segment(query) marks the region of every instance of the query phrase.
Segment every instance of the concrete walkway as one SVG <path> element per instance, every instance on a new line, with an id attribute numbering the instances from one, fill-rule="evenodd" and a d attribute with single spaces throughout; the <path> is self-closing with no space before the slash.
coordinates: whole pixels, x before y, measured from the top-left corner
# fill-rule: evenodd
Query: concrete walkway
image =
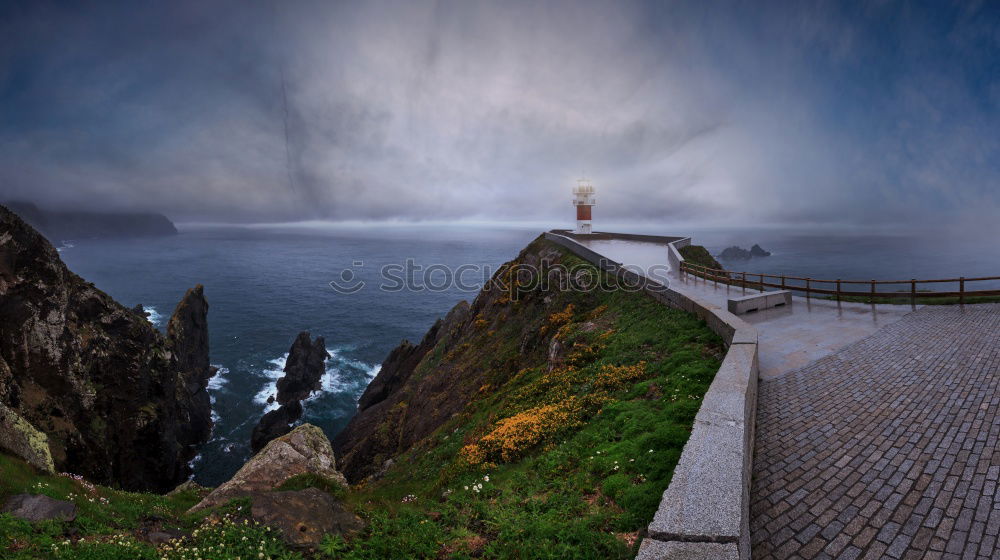
<path id="1" fill-rule="evenodd" d="M 769 379 L 813 362 L 873 333 L 882 327 L 897 321 L 915 309 L 907 305 L 847 303 L 795 296 L 791 307 L 771 309 L 739 316 L 755 326 L 759 334 L 761 379 Z M 646 271 L 653 271 L 649 276 L 659 280 L 664 271 L 655 267 L 665 267 L 667 262 L 666 246 L 660 243 L 614 240 L 576 240 L 580 243 L 612 260 Z M 726 309 L 729 298 L 758 292 L 703 280 L 692 275 L 678 275 L 674 270 L 666 274 L 671 288 Z"/>
<path id="2" fill-rule="evenodd" d="M 998 558 L 997 538 L 1000 533 L 1000 501 L 997 494 L 1000 466 L 1000 304 L 925 307 L 863 339 L 809 365 L 760 383 L 751 514 L 754 559 L 815 558 L 855 559 L 860 558 Z"/>
<path id="3" fill-rule="evenodd" d="M 908 305 L 850 303 L 795 296 L 791 307 L 781 307 L 740 315 L 740 318 L 756 327 L 759 334 L 761 379 L 770 379 L 813 362 L 871 334 L 883 327 L 898 321 L 915 309 Z M 682 293 L 700 298 L 726 309 L 728 298 L 758 293 L 754 290 L 714 283 L 687 274 L 679 278 L 672 274 L 670 287 Z"/>
<path id="4" fill-rule="evenodd" d="M 795 297 L 790 308 L 778 308 L 739 316 L 758 328 L 761 377 L 758 394 L 750 521 L 753 559 L 1000 559 L 1000 304 L 918 307 L 850 303 Z M 645 268 L 666 262 L 663 244 L 594 240 L 592 249 L 616 261 Z M 682 277 L 670 273 L 670 288 L 726 309 L 728 298 L 745 294 L 741 288 L 715 284 L 692 276 Z"/>

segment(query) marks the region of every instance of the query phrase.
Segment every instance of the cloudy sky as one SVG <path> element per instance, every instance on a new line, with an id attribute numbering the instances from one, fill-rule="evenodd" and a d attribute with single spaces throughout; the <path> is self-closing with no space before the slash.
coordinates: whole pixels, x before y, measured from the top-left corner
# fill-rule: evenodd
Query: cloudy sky
<path id="1" fill-rule="evenodd" d="M 120 3 L 6 2 L 0 13 L 0 199 L 30 199 L 44 206 L 157 210 L 178 221 L 243 221 L 429 219 L 545 220 L 567 215 L 571 186 L 583 174 L 599 188 L 595 218 L 652 222 L 686 220 L 786 223 L 914 224 L 971 219 L 996 222 L 1000 202 L 1000 3 L 969 0 L 922 2 L 694 2 L 531 2 L 129 1 Z"/>

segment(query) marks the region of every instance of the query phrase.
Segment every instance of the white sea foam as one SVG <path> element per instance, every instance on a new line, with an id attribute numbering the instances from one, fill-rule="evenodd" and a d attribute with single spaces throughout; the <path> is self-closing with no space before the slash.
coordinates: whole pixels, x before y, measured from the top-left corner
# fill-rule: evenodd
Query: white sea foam
<path id="1" fill-rule="evenodd" d="M 319 398 L 322 394 L 333 393 L 341 393 L 345 392 L 351 394 L 355 399 L 359 397 L 370 382 L 380 370 L 381 366 L 369 364 L 342 356 L 337 350 L 330 350 L 331 356 L 327 361 L 325 373 L 321 379 L 321 390 L 310 396 L 304 403 Z M 348 369 L 364 371 L 364 377 L 346 375 Z"/>
<path id="2" fill-rule="evenodd" d="M 75 246 L 71 241 L 63 240 L 62 242 L 61 240 L 61 245 L 56 249 L 58 252 L 62 252 L 67 249 L 73 248 Z"/>
<path id="3" fill-rule="evenodd" d="M 264 406 L 264 413 L 277 409 L 279 405 L 276 400 L 269 403 L 267 402 L 269 397 L 277 394 L 276 383 L 283 375 L 283 371 L 289 353 L 285 353 L 282 357 L 274 359 L 268 361 L 269 366 L 264 368 L 260 373 L 263 377 L 269 380 L 264 386 L 254 397 L 254 401 L 259 404 Z"/>
<path id="4" fill-rule="evenodd" d="M 158 327 L 162 326 L 162 322 L 163 318 L 161 314 L 153 306 L 143 306 L 144 311 L 148 314 L 147 318 L 150 323 Z"/>
<path id="5" fill-rule="evenodd" d="M 326 394 L 346 392 L 356 399 L 361 395 L 367 386 L 380 370 L 381 366 L 369 364 L 343 356 L 342 349 L 329 349 L 330 356 L 325 365 L 325 371 L 321 379 L 321 389 L 313 393 L 302 402 L 304 406 L 312 404 Z M 277 394 L 276 382 L 284 375 L 284 369 L 288 356 L 287 352 L 282 357 L 267 361 L 268 365 L 258 374 L 269 381 L 254 395 L 254 401 L 263 407 L 264 414 L 277 409 L 280 405 L 275 401 L 267 402 L 268 398 Z M 356 375 L 358 370 L 365 373 L 361 376 Z"/>
<path id="6" fill-rule="evenodd" d="M 227 367 L 213 364 L 214 367 L 218 368 L 216 374 L 211 378 L 209 380 L 207 387 L 211 390 L 220 390 L 228 383 L 228 379 L 226 376 L 230 373 Z M 213 398 L 213 404 L 214 402 L 214 396 Z"/>

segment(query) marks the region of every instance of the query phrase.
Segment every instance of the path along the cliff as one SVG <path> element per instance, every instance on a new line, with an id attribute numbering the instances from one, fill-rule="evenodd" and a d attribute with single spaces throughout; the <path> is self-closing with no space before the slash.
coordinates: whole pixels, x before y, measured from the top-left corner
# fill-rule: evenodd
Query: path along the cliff
<path id="1" fill-rule="evenodd" d="M 850 303 L 794 297 L 792 306 L 741 316 L 759 330 L 760 377 L 750 519 L 754 559 L 961 558 L 998 558 L 1000 527 L 1000 415 L 1000 304 L 926 307 Z M 587 245 L 614 261 L 646 267 L 666 263 L 662 244 L 599 241 Z M 671 288 L 725 308 L 728 297 L 742 295 L 744 290 L 670 272 Z"/>

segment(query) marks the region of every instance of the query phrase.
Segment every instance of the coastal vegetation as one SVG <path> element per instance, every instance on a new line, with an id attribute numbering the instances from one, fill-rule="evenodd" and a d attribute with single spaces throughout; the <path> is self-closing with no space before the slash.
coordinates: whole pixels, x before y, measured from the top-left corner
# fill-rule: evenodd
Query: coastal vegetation
<path id="1" fill-rule="evenodd" d="M 528 550 L 532 558 L 628 558 L 633 556 L 687 441 L 696 412 L 724 354 L 724 342 L 695 317 L 661 305 L 640 292 L 621 290 L 572 290 L 513 279 L 506 292 L 482 292 L 474 303 L 435 327 L 411 369 L 390 371 L 371 388 L 379 397 L 362 397 L 367 407 L 358 415 L 373 428 L 345 447 L 359 466 L 346 471 L 351 488 L 309 473 L 292 478 L 270 491 L 289 492 L 312 488 L 328 493 L 366 522 L 360 532 L 326 536 L 313 548 L 294 548 L 276 531 L 252 520 L 250 499 L 242 498 L 193 513 L 187 511 L 202 499 L 204 491 L 191 487 L 170 495 L 126 492 L 64 475 L 44 475 L 12 456 L 0 456 L 0 501 L 22 492 L 38 493 L 77 504 L 76 520 L 29 523 L 0 513 L 0 559 L 81 558 L 96 559 L 141 558 L 523 558 Z M 515 262 L 542 262 L 600 278 L 605 274 L 547 241 L 537 240 Z"/>

